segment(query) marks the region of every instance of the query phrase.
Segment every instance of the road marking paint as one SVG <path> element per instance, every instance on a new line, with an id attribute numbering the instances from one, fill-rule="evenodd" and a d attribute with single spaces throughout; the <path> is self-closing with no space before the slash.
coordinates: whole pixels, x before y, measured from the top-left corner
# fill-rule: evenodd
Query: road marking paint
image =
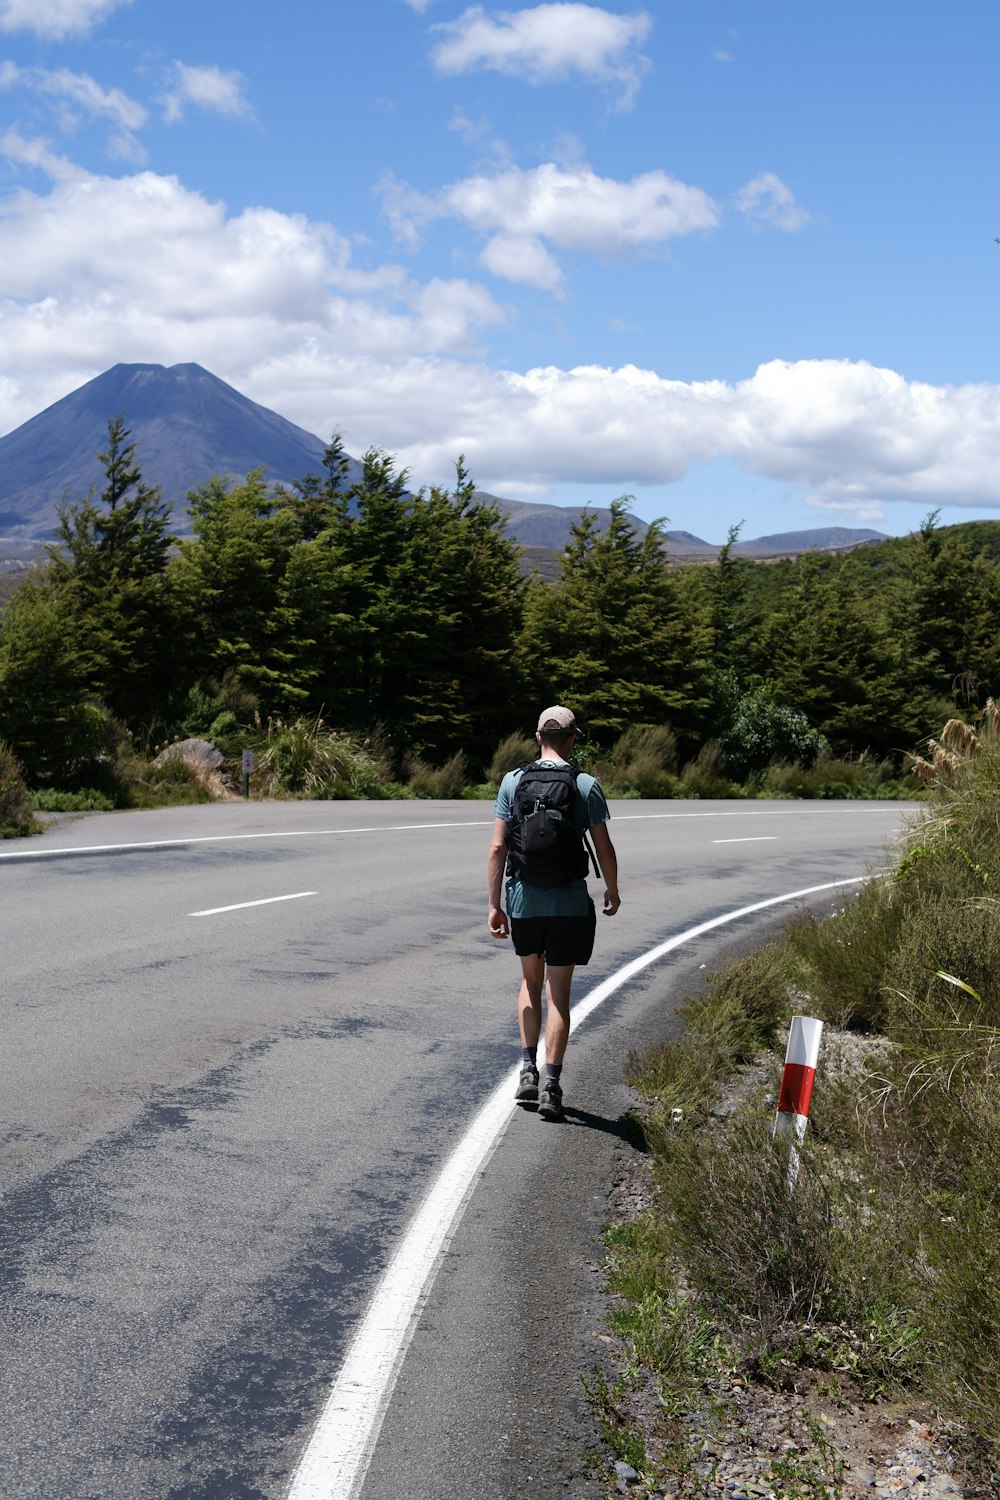
<path id="1" fill-rule="evenodd" d="M 482 820 L 474 822 L 409 824 L 336 829 L 297 830 L 187 837 L 115 844 L 19 850 L 0 853 L 0 859 L 37 858 L 64 855 L 126 851 L 186 846 L 190 845 L 268 839 L 345 836 L 370 833 L 422 831 L 441 829 L 455 829 L 492 826 L 492 820 Z"/>
<path id="2" fill-rule="evenodd" d="M 355 1500 L 362 1486 L 398 1374 L 441 1259 L 457 1229 L 464 1207 L 515 1111 L 512 1098 L 521 1067 L 518 1063 L 490 1094 L 431 1187 L 394 1254 L 351 1341 L 343 1363 L 293 1477 L 287 1500 Z M 865 875 L 812 886 L 758 902 L 704 921 L 670 938 L 629 962 L 595 987 L 571 1010 L 574 1030 L 632 977 L 684 944 L 730 922 L 780 904 L 865 881 Z"/>
<path id="3" fill-rule="evenodd" d="M 50 848 L 22 848 L 0 852 L 0 862 L 61 856 L 178 847 L 190 845 L 255 840 L 351 836 L 365 834 L 492 827 L 493 818 L 484 820 L 301 830 L 272 831 L 251 833 L 192 836 L 144 841 Z M 702 812 L 636 813 L 616 813 L 612 822 L 674 820 L 728 817 L 794 817 L 799 809 L 754 809 L 740 808 Z M 895 816 L 920 810 L 921 805 L 887 802 L 876 807 L 852 806 L 851 811 L 858 814 L 891 814 Z"/>
<path id="4" fill-rule="evenodd" d="M 738 843 L 756 841 L 775 841 L 778 836 L 746 836 L 746 837 L 722 839 L 715 839 L 711 841 L 714 844 L 721 844 Z"/>
<path id="5" fill-rule="evenodd" d="M 317 891 L 306 891 L 308 892 L 297 893 L 266 898 L 189 913 L 189 917 L 204 917 L 239 910 L 303 898 L 317 895 Z"/>

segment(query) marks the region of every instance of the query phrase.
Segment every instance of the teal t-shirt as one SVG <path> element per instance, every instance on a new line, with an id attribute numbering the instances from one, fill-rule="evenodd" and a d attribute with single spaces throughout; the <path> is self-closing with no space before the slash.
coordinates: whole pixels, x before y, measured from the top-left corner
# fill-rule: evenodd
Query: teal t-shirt
<path id="1" fill-rule="evenodd" d="M 585 878 L 561 887 L 539 887 L 513 876 L 506 880 L 506 911 L 509 918 L 557 916 L 587 916 L 589 909 L 589 896 Z M 591 774 L 580 772 L 577 781 L 577 825 L 581 838 L 585 830 L 608 821 L 610 814 L 600 783 Z M 509 823 L 512 818 L 514 791 L 523 772 L 521 767 L 506 774 L 501 783 L 495 805 L 495 816 Z M 565 761 L 548 758 L 538 763 L 547 766 L 566 765 Z"/>

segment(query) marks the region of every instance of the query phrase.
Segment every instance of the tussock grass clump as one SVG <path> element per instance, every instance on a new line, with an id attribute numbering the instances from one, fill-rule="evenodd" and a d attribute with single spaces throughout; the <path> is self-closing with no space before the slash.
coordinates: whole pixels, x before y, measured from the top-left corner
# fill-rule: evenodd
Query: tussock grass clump
<path id="1" fill-rule="evenodd" d="M 788 1009 L 788 989 L 792 968 L 788 954 L 780 943 L 772 943 L 744 955 L 719 974 L 708 977 L 702 995 L 686 1000 L 676 1011 L 685 1026 L 680 1037 L 641 1056 L 630 1054 L 626 1070 L 627 1080 L 654 1104 L 652 1129 L 661 1128 L 674 1110 L 702 1112 L 711 1103 L 722 1080 L 741 1064 L 750 1060 L 761 1047 L 769 1046 Z"/>
<path id="2" fill-rule="evenodd" d="M 888 975 L 902 935 L 912 918 L 905 895 L 892 880 L 875 879 L 866 884 L 858 895 L 832 917 L 822 921 L 807 913 L 786 926 L 786 941 L 801 965 L 802 981 L 812 998 L 812 1013 L 838 1026 L 867 1031 L 883 1028 L 889 1004 Z"/>
<path id="3" fill-rule="evenodd" d="M 750 795 L 749 789 L 738 785 L 727 777 L 725 753 L 719 743 L 709 740 L 701 747 L 696 758 L 685 765 L 681 773 L 678 796 L 705 799 L 734 799 Z"/>
<path id="4" fill-rule="evenodd" d="M 806 766 L 799 763 L 775 762 L 764 771 L 760 779 L 760 795 L 769 798 L 822 799 L 892 799 L 912 795 L 912 789 L 908 789 L 900 779 L 892 762 L 888 760 L 877 761 L 863 755 L 856 758 L 835 757 L 827 750 L 822 750 L 811 765 Z"/>
<path id="5" fill-rule="evenodd" d="M 440 767 L 433 767 L 417 755 L 410 756 L 406 762 L 409 790 L 416 798 L 437 799 L 456 799 L 462 796 L 467 781 L 467 758 L 463 752 L 457 751 Z"/>
<path id="6" fill-rule="evenodd" d="M 14 754 L 4 742 L 0 740 L 0 838 L 25 836 L 37 831 L 40 826 L 33 815 L 32 807 L 20 764 Z"/>
<path id="7" fill-rule="evenodd" d="M 827 1191 L 821 1175 L 802 1171 L 794 1196 L 790 1198 L 787 1185 L 788 1149 L 784 1142 L 771 1140 L 771 1112 L 757 1100 L 753 1106 L 736 1112 L 724 1126 L 714 1130 L 684 1122 L 663 1137 L 656 1157 L 661 1209 L 669 1225 L 671 1242 L 685 1269 L 686 1279 L 715 1319 L 747 1357 L 761 1362 L 773 1349 L 784 1348 L 799 1329 L 815 1319 L 822 1306 L 833 1253 L 833 1224 Z"/>
<path id="8" fill-rule="evenodd" d="M 256 719 L 256 733 L 249 741 L 255 752 L 255 771 L 252 789 L 257 796 L 289 795 L 318 799 L 380 798 L 390 794 L 387 770 L 369 747 L 350 735 L 328 728 L 319 715 L 313 718 L 298 718 L 287 723 L 279 718 L 270 718 L 264 728 Z"/>
<path id="9" fill-rule="evenodd" d="M 668 798 L 678 795 L 677 760 L 677 739 L 669 725 L 632 725 L 619 738 L 608 756 L 600 760 L 595 769 L 605 787 L 612 795 L 651 798 Z"/>

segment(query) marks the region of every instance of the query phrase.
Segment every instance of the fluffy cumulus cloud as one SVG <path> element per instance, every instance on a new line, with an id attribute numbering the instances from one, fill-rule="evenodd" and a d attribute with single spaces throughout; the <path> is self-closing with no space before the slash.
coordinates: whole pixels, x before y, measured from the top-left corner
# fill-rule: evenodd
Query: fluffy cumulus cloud
<path id="1" fill-rule="evenodd" d="M 1000 509 L 1000 386 L 935 387 L 859 361 L 768 362 L 743 381 L 680 382 L 634 366 L 501 370 L 490 365 L 480 345 L 485 331 L 505 314 L 479 282 L 458 278 L 420 282 L 398 264 L 360 267 L 351 243 L 332 226 L 258 207 L 234 214 L 170 178 L 143 171 L 115 179 L 86 172 L 39 143 L 7 134 L 0 150 L 23 167 L 48 174 L 44 190 L 23 189 L 0 205 L 0 432 L 8 430 L 117 361 L 199 362 L 251 396 L 323 436 L 340 426 L 353 452 L 375 442 L 396 453 L 419 481 L 448 480 L 454 458 L 464 452 L 477 481 L 500 492 L 540 495 L 547 484 L 603 484 L 610 492 L 679 480 L 689 465 L 727 455 L 748 471 L 795 487 L 814 504 L 860 519 L 894 500 Z M 540 275 L 528 238 L 491 243 L 494 251 Z"/>
<path id="2" fill-rule="evenodd" d="M 753 474 L 784 482 L 802 491 L 811 504 L 858 517 L 875 517 L 892 500 L 1000 508 L 1000 386 L 937 387 L 906 381 L 897 373 L 856 361 L 768 362 L 744 382 L 678 382 L 635 367 L 542 368 L 519 374 L 497 372 L 486 386 L 469 386 L 466 403 L 450 413 L 447 433 L 413 442 L 404 455 L 417 472 L 441 472 L 448 455 L 463 451 L 485 483 L 506 474 L 528 482 L 603 482 L 613 489 L 668 483 L 681 478 L 690 464 L 727 456 Z"/>
<path id="3" fill-rule="evenodd" d="M 586 164 L 568 167 L 547 163 L 528 171 L 513 167 L 459 181 L 430 196 L 419 195 L 393 179 L 384 180 L 381 189 L 383 208 L 398 235 L 412 246 L 424 225 L 435 218 L 452 217 L 488 237 L 482 261 L 495 274 L 549 288 L 559 283 L 558 267 L 543 242 L 562 251 L 586 251 L 610 258 L 647 250 L 673 238 L 717 227 L 719 208 L 703 190 L 682 183 L 659 170 L 643 173 L 628 181 L 600 177 Z"/>
<path id="4" fill-rule="evenodd" d="M 395 264 L 368 271 L 354 265 L 351 244 L 332 227 L 260 207 L 229 215 L 225 207 L 185 188 L 177 179 L 143 171 L 119 178 L 85 172 L 39 143 L 9 133 L 0 140 L 0 152 L 23 166 L 40 170 L 51 178 L 46 191 L 21 191 L 0 206 L 0 383 L 0 430 L 6 431 L 45 404 L 116 361 L 154 360 L 170 363 L 195 359 L 244 387 L 256 362 L 305 350 L 318 372 L 334 350 L 338 360 L 403 361 L 415 355 L 466 355 L 476 350 L 482 327 L 498 322 L 504 314 L 481 284 L 460 279 L 416 282 Z"/>
<path id="5" fill-rule="evenodd" d="M 735 205 L 738 211 L 744 215 L 748 222 L 758 227 L 766 225 L 786 231 L 793 232 L 803 229 L 810 220 L 810 215 L 797 204 L 793 194 L 777 175 L 771 172 L 762 172 L 742 187 L 735 197 Z"/>
<path id="6" fill-rule="evenodd" d="M 253 112 L 245 93 L 246 80 L 237 71 L 225 71 L 214 65 L 202 66 L 190 66 L 178 61 L 173 66 L 168 90 L 163 99 L 165 119 L 169 122 L 181 121 L 188 107 L 214 112 L 232 118 L 253 119 Z"/>
<path id="7" fill-rule="evenodd" d="M 438 71 L 455 74 L 487 68 L 534 84 L 578 76 L 591 82 L 614 88 L 623 107 L 631 105 L 649 63 L 638 50 L 650 31 L 651 21 L 647 14 L 621 15 L 590 5 L 561 0 L 517 11 L 502 11 L 491 17 L 479 6 L 470 8 L 457 20 L 437 25 L 433 59 Z"/>
<path id="8" fill-rule="evenodd" d="M 72 34 L 85 33 L 112 12 L 131 0 L 0 0 L 0 29 L 10 32 L 31 31 L 42 37 L 60 39 Z"/>

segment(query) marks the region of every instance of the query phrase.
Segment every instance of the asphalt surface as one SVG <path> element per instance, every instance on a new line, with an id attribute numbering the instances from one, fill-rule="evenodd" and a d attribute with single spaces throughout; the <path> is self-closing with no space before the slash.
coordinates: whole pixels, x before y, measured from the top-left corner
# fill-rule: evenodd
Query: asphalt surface
<path id="1" fill-rule="evenodd" d="M 408 1221 L 476 1109 L 517 1058 L 513 1008 L 517 960 L 485 931 L 485 850 L 493 815 L 487 803 L 252 804 L 85 817 L 0 850 L 0 1496 L 30 1500 L 282 1500 L 351 1336 Z M 723 945 L 756 936 L 774 917 L 760 913 L 682 949 L 634 979 L 574 1034 L 564 1077 L 569 1121 L 557 1127 L 515 1110 L 450 1242 L 400 1370 L 361 1493 L 364 1500 L 600 1494 L 582 1456 L 594 1433 L 578 1375 L 593 1364 L 601 1226 L 628 1099 L 621 1072 L 628 1050 L 671 1033 L 674 1004 Z M 617 918 L 599 921 L 596 957 L 576 982 L 576 996 L 676 931 L 770 896 L 866 872 L 903 814 L 897 804 L 623 803 L 612 806 L 624 904 Z"/>

